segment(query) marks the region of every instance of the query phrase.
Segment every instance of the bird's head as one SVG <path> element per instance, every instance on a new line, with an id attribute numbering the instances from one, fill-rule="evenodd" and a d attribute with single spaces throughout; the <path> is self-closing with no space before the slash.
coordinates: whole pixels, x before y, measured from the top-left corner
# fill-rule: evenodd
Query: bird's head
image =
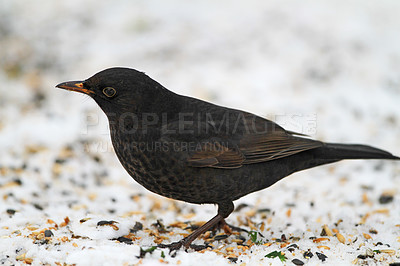
<path id="1" fill-rule="evenodd" d="M 167 100 L 164 96 L 174 94 L 149 77 L 144 73 L 136 70 L 127 68 L 116 67 L 104 70 L 83 81 L 72 81 L 60 83 L 56 87 L 85 94 L 93 98 L 105 113 L 109 116 L 118 116 L 126 112 L 139 113 L 157 111 L 154 107 L 160 101 Z"/>

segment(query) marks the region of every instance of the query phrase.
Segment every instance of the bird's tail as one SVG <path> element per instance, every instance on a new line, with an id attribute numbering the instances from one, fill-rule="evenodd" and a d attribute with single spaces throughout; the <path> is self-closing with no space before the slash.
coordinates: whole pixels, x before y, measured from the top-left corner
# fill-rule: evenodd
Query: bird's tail
<path id="1" fill-rule="evenodd" d="M 353 159 L 387 159 L 400 160 L 400 157 L 395 156 L 388 152 L 380 149 L 365 145 L 355 144 L 344 144 L 330 143 L 326 143 L 321 147 L 316 149 L 316 157 L 320 159 L 332 160 Z"/>
<path id="2" fill-rule="evenodd" d="M 347 159 L 383 159 L 400 160 L 400 158 L 386 151 L 366 145 L 354 144 L 321 143 L 321 146 L 316 148 L 304 151 L 287 157 L 285 162 L 282 162 L 287 166 L 287 171 L 283 177 L 295 172 L 311 168 L 318 166 L 332 163 Z"/>

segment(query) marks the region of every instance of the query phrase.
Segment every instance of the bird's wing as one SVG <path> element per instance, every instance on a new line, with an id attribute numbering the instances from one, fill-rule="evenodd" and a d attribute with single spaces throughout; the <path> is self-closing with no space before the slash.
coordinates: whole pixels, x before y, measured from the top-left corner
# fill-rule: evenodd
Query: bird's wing
<path id="1" fill-rule="evenodd" d="M 268 161 L 277 159 L 285 157 L 304 151 L 323 146 L 322 142 L 317 141 L 300 137 L 296 137 L 292 135 L 285 132 L 281 132 L 277 134 L 273 134 L 245 136 L 240 142 L 239 147 L 241 151 L 242 151 L 246 158 L 243 164 L 248 164 Z"/>
<path id="2" fill-rule="evenodd" d="M 251 114 L 245 113 L 243 125 L 234 132 L 225 135 L 217 134 L 212 134 L 215 132 L 208 132 L 199 136 L 195 150 L 188 151 L 188 155 L 185 159 L 190 166 L 195 167 L 230 168 L 237 168 L 247 164 L 260 163 L 285 157 L 307 150 L 316 148 L 322 146 L 322 142 L 295 136 L 293 132 L 286 131 L 278 125 L 271 121 L 255 116 Z"/>
<path id="3" fill-rule="evenodd" d="M 285 157 L 307 150 L 316 148 L 322 146 L 321 142 L 293 136 L 289 134 L 259 134 L 255 135 L 245 135 L 240 141 L 238 145 L 228 145 L 223 141 L 217 142 L 215 141 L 202 143 L 201 150 L 196 151 L 187 161 L 190 166 L 197 167 L 230 168 L 237 168 L 247 164 L 259 163 L 274 160 Z"/>
<path id="4" fill-rule="evenodd" d="M 215 141 L 211 142 L 202 142 L 200 145 L 201 149 L 198 150 L 187 159 L 188 164 L 193 167 L 202 167 L 225 168 L 236 168 L 241 167 L 246 159 L 244 155 L 240 150 L 235 147 L 230 147 L 222 141 Z"/>

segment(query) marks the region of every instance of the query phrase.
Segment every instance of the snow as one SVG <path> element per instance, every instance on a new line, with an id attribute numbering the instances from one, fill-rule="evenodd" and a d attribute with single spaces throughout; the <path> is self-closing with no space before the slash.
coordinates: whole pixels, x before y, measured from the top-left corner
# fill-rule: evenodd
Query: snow
<path id="1" fill-rule="evenodd" d="M 297 173 L 262 191 L 248 195 L 235 202 L 235 206 L 248 205 L 227 218 L 229 223 L 252 231 L 247 217 L 270 245 L 251 245 L 248 250 L 241 250 L 234 240 L 236 236 L 212 242 L 215 248 L 204 252 L 180 251 L 174 257 L 159 248 L 139 259 L 140 248 L 146 249 L 154 245 L 156 227 L 152 225 L 159 220 L 173 233 L 159 234 L 169 238 L 162 243 L 178 241 L 187 230 L 168 226 L 178 221 L 194 223 L 208 220 L 215 215 L 216 207 L 207 205 L 199 206 L 166 199 L 147 191 L 131 179 L 118 162 L 110 142 L 106 117 L 89 97 L 56 89 L 55 85 L 63 81 L 84 79 L 105 68 L 116 66 L 126 66 L 141 70 L 174 92 L 199 98 L 219 104 L 252 112 L 276 121 L 287 129 L 305 133 L 324 141 L 370 144 L 400 155 L 400 38 L 398 32 L 400 24 L 400 2 L 394 0 L 382 2 L 356 0 L 344 3 L 328 1 L 210 1 L 102 1 L 22 1 L 0 1 L 0 149 L 0 264 L 10 265 L 24 262 L 36 265 L 62 263 L 82 265 L 122 265 L 127 264 L 162 265 L 167 262 L 171 265 L 226 265 L 232 263 L 227 257 L 226 247 L 232 247 L 237 259 L 236 263 L 282 265 L 281 260 L 264 257 L 275 250 L 284 252 L 289 265 L 294 257 L 310 265 L 345 265 L 367 263 L 388 263 L 400 261 L 400 163 L 390 161 L 348 161 Z M 319 243 L 309 237 L 319 238 L 324 224 L 345 236 L 345 245 L 334 235 Z M 130 245 L 113 239 L 129 234 L 137 222 L 143 223 L 143 229 L 132 234 L 135 238 Z M 368 250 L 393 250 L 393 253 L 374 253 L 374 258 L 356 259 Z M 393 201 L 383 204 L 378 201 L 382 194 L 393 194 Z M 284 233 L 288 245 L 282 246 L 272 238 L 280 239 Z M 40 235 L 47 228 L 55 235 L 47 239 Z M 307 260 L 302 254 L 309 249 L 315 255 Z M 324 253 L 328 258 L 323 263 L 315 253 Z M 98 225 L 98 221 L 116 221 L 113 225 Z M 292 252 L 287 247 L 294 243 L 299 247 Z M 271 212 L 256 212 L 268 208 Z M 199 239 L 195 243 L 202 244 L 205 240 Z M 249 235 L 240 233 L 248 241 Z"/>

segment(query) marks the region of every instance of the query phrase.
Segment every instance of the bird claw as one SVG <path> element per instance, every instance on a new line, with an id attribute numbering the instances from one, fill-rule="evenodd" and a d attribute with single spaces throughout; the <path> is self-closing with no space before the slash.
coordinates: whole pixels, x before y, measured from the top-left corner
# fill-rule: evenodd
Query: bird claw
<path id="1" fill-rule="evenodd" d="M 178 250 L 183 246 L 185 249 L 186 251 L 189 247 L 190 248 L 196 251 L 200 251 L 209 247 L 213 248 L 211 246 L 207 244 L 201 245 L 191 244 L 187 246 L 185 245 L 185 241 L 183 240 L 175 242 L 174 242 L 170 244 L 158 244 L 158 247 L 161 248 L 168 248 L 170 254 L 174 251 Z"/>
<path id="2" fill-rule="evenodd" d="M 210 247 L 211 248 L 213 247 L 207 244 L 201 245 L 191 244 L 189 247 L 194 250 L 196 251 L 200 251 L 208 248 Z"/>
<path id="3" fill-rule="evenodd" d="M 182 240 L 180 241 L 174 242 L 170 244 L 158 244 L 158 247 L 161 248 L 167 248 L 171 251 L 168 252 L 170 253 L 175 250 L 179 250 L 184 244 L 184 241 Z"/>

